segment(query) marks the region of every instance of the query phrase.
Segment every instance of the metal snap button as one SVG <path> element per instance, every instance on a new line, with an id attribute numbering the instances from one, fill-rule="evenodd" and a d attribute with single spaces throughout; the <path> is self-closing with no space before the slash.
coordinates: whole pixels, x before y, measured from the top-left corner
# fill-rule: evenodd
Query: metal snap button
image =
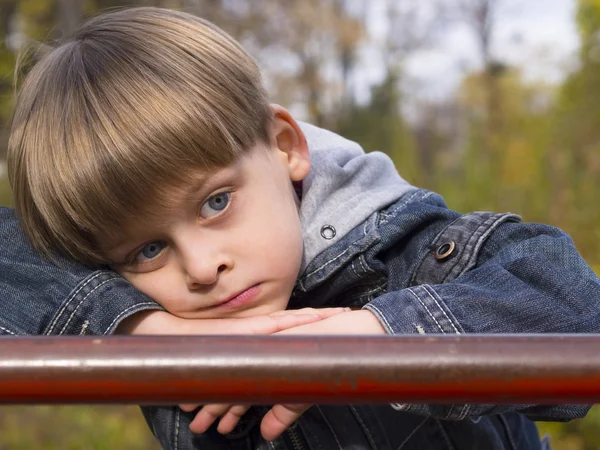
<path id="1" fill-rule="evenodd" d="M 333 239 L 336 235 L 336 229 L 331 225 L 325 225 L 321 228 L 320 233 L 323 238 L 328 240 Z"/>
<path id="2" fill-rule="evenodd" d="M 451 241 L 444 243 L 437 248 L 434 253 L 434 257 L 438 260 L 443 260 L 451 256 L 454 251 L 456 247 L 455 243 L 454 241 Z"/>

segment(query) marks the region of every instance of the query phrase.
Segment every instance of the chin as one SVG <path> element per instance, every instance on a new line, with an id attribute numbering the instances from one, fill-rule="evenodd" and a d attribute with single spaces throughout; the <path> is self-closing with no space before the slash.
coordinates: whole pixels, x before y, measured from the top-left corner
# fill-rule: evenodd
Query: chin
<path id="1" fill-rule="evenodd" d="M 245 310 L 237 311 L 238 312 L 232 311 L 228 317 L 244 318 L 265 315 L 284 310 L 286 305 L 259 305 L 249 309 Z"/>

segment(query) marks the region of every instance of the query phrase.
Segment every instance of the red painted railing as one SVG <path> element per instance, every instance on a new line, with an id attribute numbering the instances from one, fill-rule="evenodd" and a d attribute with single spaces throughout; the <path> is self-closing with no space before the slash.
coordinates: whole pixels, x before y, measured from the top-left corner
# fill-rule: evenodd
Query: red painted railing
<path id="1" fill-rule="evenodd" d="M 600 335 L 487 336 L 483 335 L 370 337 L 273 337 L 269 336 L 139 337 L 38 337 L 0 338 L 0 404 L 89 403 L 143 403 L 214 402 L 271 403 L 282 402 L 323 403 L 383 403 L 396 402 L 435 403 L 464 402 L 479 403 L 592 403 L 600 401 Z"/>

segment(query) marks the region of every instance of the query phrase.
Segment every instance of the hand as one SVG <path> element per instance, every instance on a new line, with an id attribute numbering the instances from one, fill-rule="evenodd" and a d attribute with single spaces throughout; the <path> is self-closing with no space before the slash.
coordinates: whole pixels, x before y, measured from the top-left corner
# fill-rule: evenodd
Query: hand
<path id="1" fill-rule="evenodd" d="M 214 421 L 220 418 L 217 431 L 222 434 L 227 434 L 233 430 L 243 415 L 247 412 L 251 405 L 212 404 L 203 406 L 190 424 L 190 430 L 195 433 L 203 433 L 212 425 Z M 261 433 L 265 440 L 272 441 L 285 431 L 299 417 L 312 405 L 308 404 L 279 404 L 270 409 L 261 422 Z M 181 409 L 187 412 L 191 412 L 199 405 L 187 404 L 185 405 L 180 405 Z"/>
<path id="2" fill-rule="evenodd" d="M 185 319 L 177 317 L 167 312 L 156 310 L 140 312 L 123 321 L 116 330 L 116 334 L 145 335 L 194 335 L 227 334 L 271 334 L 291 328 L 326 319 L 336 314 L 346 312 L 348 308 L 325 308 L 321 309 L 306 308 L 297 310 L 284 310 L 265 315 L 243 318 L 203 319 Z"/>
<path id="3" fill-rule="evenodd" d="M 298 335 L 315 334 L 324 335 L 340 334 L 363 335 L 375 335 L 386 334 L 386 331 L 374 314 L 366 310 L 344 312 L 320 321 L 280 331 L 276 335 Z M 298 405 L 276 405 L 266 414 L 261 423 L 261 433 L 267 441 L 274 440 L 299 418 L 312 405 L 306 404 Z M 228 416 L 228 421 L 233 419 Z"/>
<path id="4" fill-rule="evenodd" d="M 309 323 L 285 329 L 275 333 L 279 335 L 376 335 L 387 334 L 386 330 L 374 314 L 367 310 L 356 310 L 354 311 L 346 311 L 329 317 L 317 322 Z"/>
<path id="5" fill-rule="evenodd" d="M 327 308 L 321 309 L 305 308 L 298 310 L 288 310 L 280 311 L 267 315 L 236 319 L 232 318 L 220 319 L 183 319 L 162 311 L 146 311 L 135 315 L 121 324 L 118 329 L 117 333 L 142 335 L 147 334 L 272 334 L 286 329 L 303 325 L 326 319 L 340 313 L 348 311 L 348 308 Z M 249 409 L 250 405 L 211 404 L 203 406 L 190 425 L 191 432 L 201 433 L 207 430 L 214 421 L 221 417 L 218 427 L 219 432 L 225 434 L 231 432 L 235 427 L 243 414 Z M 276 438 L 282 432 L 310 405 L 303 406 L 293 405 L 277 405 L 265 415 L 267 426 L 265 430 L 261 425 L 261 431 L 265 439 L 271 440 Z M 185 411 L 193 411 L 200 405 L 194 404 L 184 404 L 179 406 Z M 288 425 L 276 426 L 282 422 Z"/>
<path id="6" fill-rule="evenodd" d="M 374 314 L 366 310 L 350 311 L 346 310 L 342 313 L 334 314 L 322 320 L 290 328 L 274 333 L 279 335 L 286 334 L 291 335 L 295 334 L 326 335 L 338 334 L 367 335 L 375 335 L 386 334 L 385 330 Z M 212 404 L 203 406 L 190 425 L 191 432 L 200 433 L 205 432 L 212 424 L 216 420 L 220 419 L 217 429 L 220 433 L 225 434 L 231 432 L 245 412 L 249 409 L 249 405 Z M 281 404 L 275 406 L 266 414 L 261 423 L 261 434 L 268 441 L 274 440 L 299 418 L 311 405 L 307 404 Z M 192 411 L 200 405 L 180 405 L 184 411 Z"/>

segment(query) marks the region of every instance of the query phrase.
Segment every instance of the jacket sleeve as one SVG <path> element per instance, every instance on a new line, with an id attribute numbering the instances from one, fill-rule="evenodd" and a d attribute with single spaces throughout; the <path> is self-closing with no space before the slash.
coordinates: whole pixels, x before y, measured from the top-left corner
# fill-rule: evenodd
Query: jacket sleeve
<path id="1" fill-rule="evenodd" d="M 123 319 L 141 310 L 162 309 L 159 305 L 136 289 L 117 274 L 109 270 L 92 270 L 71 261 L 59 258 L 54 262 L 43 259 L 32 249 L 20 228 L 13 210 L 0 207 L 0 288 L 2 307 L 0 314 L 0 334 L 17 335 L 101 335 L 113 333 Z"/>
<path id="2" fill-rule="evenodd" d="M 13 211 L 6 208 L 0 208 L 0 288 L 2 307 L 0 311 L 0 334 L 9 335 L 101 335 L 112 334 L 122 320 L 139 311 L 162 308 L 114 272 L 109 270 L 92 270 L 68 260 L 59 258 L 54 262 L 46 261 L 34 252 L 21 231 Z M 173 440 L 184 439 L 191 440 L 190 432 L 185 426 L 179 434 L 180 409 L 176 407 L 163 406 L 142 408 L 155 435 L 164 444 Z M 188 424 L 191 417 L 185 416 Z"/>
<path id="3" fill-rule="evenodd" d="M 409 242 L 419 242 L 421 252 L 388 249 L 388 267 L 411 267 L 411 261 L 399 262 L 402 253 L 421 256 L 414 263 L 409 287 L 393 289 L 374 299 L 364 307 L 376 315 L 390 334 L 438 333 L 600 333 L 600 281 L 578 253 L 570 237 L 559 229 L 545 225 L 524 223 L 516 216 L 509 214 L 476 213 L 461 215 L 443 212 L 443 205 L 420 205 L 418 215 L 425 220 L 406 233 Z M 584 416 L 589 407 L 584 405 L 404 405 L 395 405 L 397 409 L 448 419 L 461 419 L 487 414 L 515 411 L 523 412 L 536 420 L 567 420 Z M 418 234 L 427 234 L 428 227 L 438 228 L 423 240 Z M 390 285 L 394 284 L 393 270 L 390 270 Z"/>

